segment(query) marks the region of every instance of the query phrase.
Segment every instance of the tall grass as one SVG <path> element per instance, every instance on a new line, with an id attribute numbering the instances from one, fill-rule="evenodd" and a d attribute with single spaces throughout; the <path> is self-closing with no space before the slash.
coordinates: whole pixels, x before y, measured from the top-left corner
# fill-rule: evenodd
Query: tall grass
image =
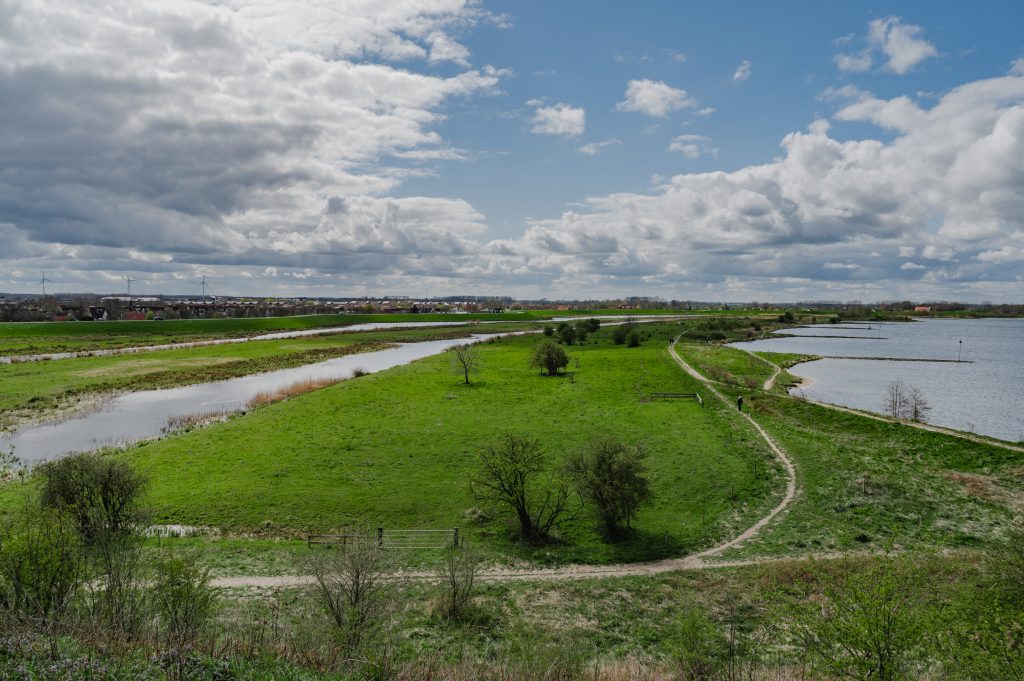
<path id="1" fill-rule="evenodd" d="M 249 400 L 248 407 L 254 408 L 274 403 L 292 397 L 310 392 L 339 383 L 349 379 L 336 377 L 328 378 L 306 378 L 275 390 L 259 392 Z"/>

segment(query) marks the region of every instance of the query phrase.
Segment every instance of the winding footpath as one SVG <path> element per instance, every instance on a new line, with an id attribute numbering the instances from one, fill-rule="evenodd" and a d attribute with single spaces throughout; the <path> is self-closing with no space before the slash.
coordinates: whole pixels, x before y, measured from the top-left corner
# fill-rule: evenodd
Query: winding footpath
<path id="1" fill-rule="evenodd" d="M 793 560 L 785 557 L 713 562 L 707 561 L 754 537 L 788 507 L 797 494 L 796 467 L 782 447 L 778 445 L 764 429 L 746 413 L 739 412 L 767 444 L 786 473 L 786 490 L 780 502 L 755 523 L 740 534 L 718 545 L 687 556 L 650 562 L 599 566 L 591 565 L 575 565 L 546 569 L 496 569 L 481 571 L 477 578 L 484 581 L 543 581 L 654 575 L 666 572 L 705 569 L 713 567 L 733 567 Z M 308 575 L 281 575 L 277 576 L 251 576 L 225 577 L 212 580 L 212 586 L 220 588 L 250 588 L 265 589 L 295 587 L 313 584 L 315 579 Z M 680 368 L 700 383 L 712 394 L 729 408 L 733 408 L 731 399 L 720 392 L 704 377 L 680 357 L 676 351 L 674 341 L 667 350 Z M 397 579 L 430 580 L 438 579 L 436 572 L 404 572 L 395 574 Z"/>

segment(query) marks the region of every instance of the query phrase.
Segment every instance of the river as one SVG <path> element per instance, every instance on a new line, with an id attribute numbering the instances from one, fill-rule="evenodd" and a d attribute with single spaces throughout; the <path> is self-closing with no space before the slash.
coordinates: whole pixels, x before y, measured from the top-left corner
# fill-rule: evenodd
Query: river
<path id="1" fill-rule="evenodd" d="M 803 384 L 790 392 L 812 400 L 881 413 L 887 385 L 895 379 L 922 390 L 931 407 L 928 422 L 1010 441 L 1024 441 L 1024 410 L 1021 393 L 1024 383 L 1024 319 L 927 319 L 906 323 L 816 325 L 779 332 L 794 335 L 733 344 L 746 350 L 820 355 L 826 359 L 795 365 L 789 372 L 804 379 Z"/>
<path id="2" fill-rule="evenodd" d="M 490 336 L 476 336 L 468 338 L 410 343 L 385 350 L 349 355 L 313 364 L 225 380 L 173 388 L 127 393 L 112 399 L 97 410 L 64 421 L 23 428 L 0 437 L 0 452 L 14 447 L 14 452 L 24 462 L 34 462 L 55 458 L 75 452 L 92 450 L 111 445 L 123 445 L 160 435 L 171 419 L 207 414 L 228 413 L 244 410 L 251 399 L 261 392 L 273 392 L 307 379 L 348 379 L 357 368 L 370 374 L 440 353 L 454 346 L 474 342 Z"/>

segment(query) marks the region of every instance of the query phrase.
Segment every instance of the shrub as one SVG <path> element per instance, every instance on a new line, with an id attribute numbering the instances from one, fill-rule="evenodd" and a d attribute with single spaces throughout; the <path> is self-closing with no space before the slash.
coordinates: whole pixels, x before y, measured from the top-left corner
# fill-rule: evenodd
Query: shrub
<path id="1" fill-rule="evenodd" d="M 38 469 L 42 479 L 40 502 L 42 506 L 68 513 L 75 519 L 82 537 L 89 546 L 108 537 L 122 535 L 131 531 L 133 526 L 143 521 L 146 515 L 140 503 L 147 481 L 126 462 L 91 453 L 73 455 L 44 464 Z"/>
<path id="2" fill-rule="evenodd" d="M 612 333 L 612 339 L 614 344 L 619 345 L 625 344 L 627 337 L 630 332 L 630 330 L 625 324 L 616 326 Z"/>
<path id="3" fill-rule="evenodd" d="M 641 344 L 641 339 L 640 334 L 635 331 L 631 331 L 628 335 L 627 340 L 627 346 L 631 348 L 639 347 Z"/>
<path id="4" fill-rule="evenodd" d="M 194 554 L 177 554 L 165 552 L 154 561 L 154 576 L 151 596 L 154 610 L 159 617 L 164 634 L 170 647 L 177 649 L 189 648 L 208 623 L 216 604 L 216 596 L 210 585 L 210 574 L 208 569 L 198 565 Z"/>
<path id="5" fill-rule="evenodd" d="M 552 337 L 555 331 L 554 327 L 548 324 L 543 327 L 543 335 L 547 337 Z"/>
<path id="6" fill-rule="evenodd" d="M 476 553 L 467 548 L 451 546 L 447 549 L 438 575 L 442 585 L 442 591 L 440 599 L 440 613 L 446 620 L 460 620 L 467 614 L 474 591 L 476 577 L 480 561 Z"/>
<path id="7" fill-rule="evenodd" d="M 62 618 L 84 579 L 85 571 L 81 542 L 74 519 L 58 511 L 29 506 L 25 508 L 0 535 L 0 605 L 14 621 L 46 628 Z"/>
<path id="8" fill-rule="evenodd" d="M 542 340 L 535 346 L 530 359 L 530 366 L 540 368 L 542 373 L 546 370 L 549 376 L 554 376 L 558 374 L 559 369 L 566 367 L 569 361 L 564 349 L 555 343 L 549 340 Z"/>
<path id="9" fill-rule="evenodd" d="M 615 536 L 621 532 L 623 524 L 628 528 L 638 508 L 650 499 L 651 494 L 644 461 L 646 454 L 641 446 L 630 447 L 613 439 L 595 441 L 588 449 L 573 456 L 568 463 L 568 471 L 580 496 L 593 507 L 601 523 L 606 536 Z"/>
<path id="10" fill-rule="evenodd" d="M 322 603 L 333 621 L 347 654 L 353 656 L 374 639 L 383 627 L 392 603 L 392 585 L 386 581 L 386 563 L 384 551 L 373 539 L 355 540 L 334 549 L 328 549 L 313 555 L 311 567 Z"/>
<path id="11" fill-rule="evenodd" d="M 577 332 L 575 327 L 565 322 L 561 322 L 558 327 L 558 335 L 561 342 L 566 345 L 573 345 L 577 338 Z"/>

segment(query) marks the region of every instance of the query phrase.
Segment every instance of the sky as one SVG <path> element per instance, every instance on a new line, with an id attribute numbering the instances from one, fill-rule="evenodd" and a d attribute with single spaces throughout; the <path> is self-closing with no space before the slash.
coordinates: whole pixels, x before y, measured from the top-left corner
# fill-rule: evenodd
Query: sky
<path id="1" fill-rule="evenodd" d="M 44 271 L 49 291 L 124 292 L 129 275 L 133 293 L 198 293 L 204 276 L 210 293 L 229 295 L 383 296 L 502 295 L 575 299 L 640 296 L 717 301 L 892 299 L 1024 302 L 1024 2 L 756 2 L 462 0 L 0 0 L 0 291 L 39 293 Z"/>

